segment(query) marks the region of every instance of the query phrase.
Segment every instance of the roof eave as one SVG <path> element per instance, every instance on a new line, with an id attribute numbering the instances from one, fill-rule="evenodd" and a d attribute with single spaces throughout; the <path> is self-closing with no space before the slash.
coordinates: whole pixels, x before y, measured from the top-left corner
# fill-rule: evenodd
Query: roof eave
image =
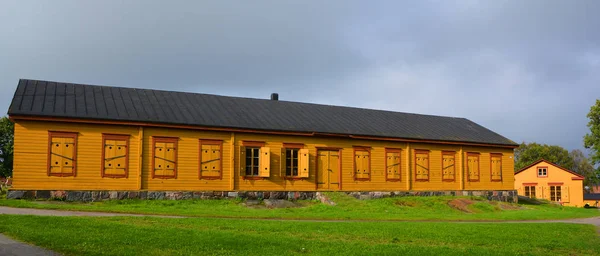
<path id="1" fill-rule="evenodd" d="M 226 127 L 204 126 L 184 124 L 176 124 L 157 122 L 128 121 L 120 120 L 97 118 L 92 119 L 76 118 L 72 118 L 61 116 L 45 116 L 22 114 L 15 114 L 9 112 L 9 118 L 14 121 L 19 120 L 48 121 L 56 121 L 80 123 L 97 123 L 123 125 L 146 126 L 178 128 L 208 130 L 220 130 L 228 132 L 241 132 L 270 134 L 313 136 L 344 137 L 356 139 L 360 139 L 403 142 L 424 143 L 450 144 L 455 145 L 475 146 L 496 147 L 513 149 L 518 147 L 518 144 L 500 144 L 481 142 L 459 141 L 434 140 L 426 139 L 403 138 L 371 136 L 344 134 L 314 132 L 294 131 L 264 130 L 232 127 Z"/>

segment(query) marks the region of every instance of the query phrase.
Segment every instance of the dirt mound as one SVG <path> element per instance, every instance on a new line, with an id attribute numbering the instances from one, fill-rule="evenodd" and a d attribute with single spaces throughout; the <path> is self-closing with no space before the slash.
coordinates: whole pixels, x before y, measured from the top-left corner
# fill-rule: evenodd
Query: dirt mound
<path id="1" fill-rule="evenodd" d="M 455 199 L 448 202 L 448 205 L 451 207 L 466 213 L 473 213 L 468 207 L 469 205 L 473 204 L 473 201 L 466 199 L 462 198 L 458 198 L 460 199 Z"/>

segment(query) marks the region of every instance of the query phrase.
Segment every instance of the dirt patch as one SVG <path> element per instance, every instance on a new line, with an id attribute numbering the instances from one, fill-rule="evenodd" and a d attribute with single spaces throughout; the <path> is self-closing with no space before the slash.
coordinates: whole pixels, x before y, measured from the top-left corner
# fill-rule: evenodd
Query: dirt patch
<path id="1" fill-rule="evenodd" d="M 420 203 L 415 201 L 396 201 L 395 204 L 399 206 L 408 207 L 416 207 L 420 205 Z"/>
<path id="2" fill-rule="evenodd" d="M 467 208 L 469 205 L 473 204 L 473 201 L 467 199 L 461 198 L 459 199 L 455 199 L 448 202 L 448 205 L 451 207 L 466 213 L 472 213 L 474 212 Z"/>
<path id="3" fill-rule="evenodd" d="M 247 208 L 260 209 L 267 209 L 288 208 L 301 208 L 306 206 L 300 202 L 286 200 L 278 199 L 266 199 L 261 201 L 257 200 L 247 200 L 241 204 L 247 207 Z"/>
<path id="4" fill-rule="evenodd" d="M 515 205 L 503 203 L 499 205 L 502 210 L 520 210 L 525 209 L 525 208 Z"/>

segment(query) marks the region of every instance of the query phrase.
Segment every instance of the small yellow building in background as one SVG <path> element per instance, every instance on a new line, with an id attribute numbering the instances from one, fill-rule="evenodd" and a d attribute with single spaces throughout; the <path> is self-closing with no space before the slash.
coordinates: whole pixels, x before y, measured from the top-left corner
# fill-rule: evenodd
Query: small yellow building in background
<path id="1" fill-rule="evenodd" d="M 534 198 L 546 199 L 552 201 L 561 203 L 561 205 L 583 207 L 585 204 L 583 198 L 583 183 L 584 177 L 574 172 L 543 159 L 540 159 L 532 164 L 523 168 L 515 173 L 515 186 L 519 195 Z"/>

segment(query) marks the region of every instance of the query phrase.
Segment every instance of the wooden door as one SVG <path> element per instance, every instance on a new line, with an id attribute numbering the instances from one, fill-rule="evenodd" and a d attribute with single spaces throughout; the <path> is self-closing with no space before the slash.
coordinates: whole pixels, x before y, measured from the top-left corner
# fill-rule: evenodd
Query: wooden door
<path id="1" fill-rule="evenodd" d="M 326 190 L 340 190 L 340 158 L 339 151 L 329 150 L 319 150 L 317 158 L 317 189 Z"/>

